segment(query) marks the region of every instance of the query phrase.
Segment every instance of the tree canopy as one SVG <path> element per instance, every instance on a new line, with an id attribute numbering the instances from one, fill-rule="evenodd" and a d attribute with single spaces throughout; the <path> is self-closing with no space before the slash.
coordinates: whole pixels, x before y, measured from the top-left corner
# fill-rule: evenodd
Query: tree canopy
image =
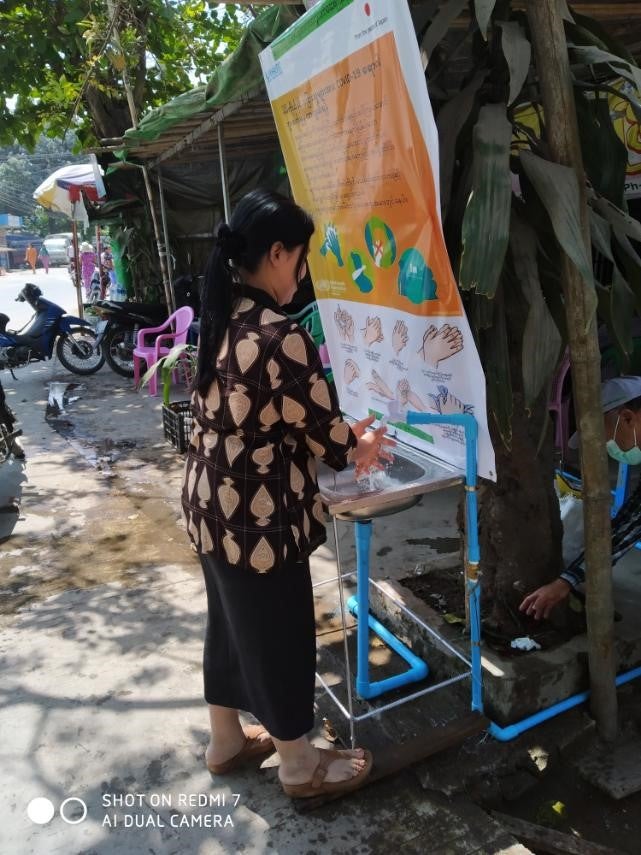
<path id="1" fill-rule="evenodd" d="M 7 0 L 0 9 L 0 144 L 20 143 L 32 149 L 41 134 L 60 138 L 71 128 L 83 147 L 100 139 L 119 136 L 132 125 L 123 82 L 123 70 L 127 73 L 138 113 L 163 103 L 205 79 L 236 45 L 248 13 L 236 4 L 224 4 L 202 0 L 95 0 L 32 0 L 28 3 Z M 115 32 L 119 34 L 121 51 Z"/>

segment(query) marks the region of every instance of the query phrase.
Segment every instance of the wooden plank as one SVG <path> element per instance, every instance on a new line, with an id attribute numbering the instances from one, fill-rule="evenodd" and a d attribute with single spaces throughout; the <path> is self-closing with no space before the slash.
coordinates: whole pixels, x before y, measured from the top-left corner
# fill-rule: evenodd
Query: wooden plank
<path id="1" fill-rule="evenodd" d="M 615 850 L 590 841 L 531 823 L 524 820 L 512 817 L 496 811 L 491 811 L 492 816 L 503 825 L 509 833 L 527 845 L 536 847 L 537 851 L 548 853 L 552 855 L 625 855 L 619 850 Z"/>
<path id="2" fill-rule="evenodd" d="M 488 727 L 490 721 L 478 712 L 472 712 L 442 727 L 430 729 L 427 733 L 400 744 L 391 744 L 375 753 L 373 770 L 361 789 L 385 778 L 392 776 L 433 755 L 463 741 L 467 738 L 484 730 Z M 327 803 L 360 791 L 356 790 L 346 794 L 327 794 L 312 798 L 292 800 L 295 808 L 299 813 L 306 813 Z"/>

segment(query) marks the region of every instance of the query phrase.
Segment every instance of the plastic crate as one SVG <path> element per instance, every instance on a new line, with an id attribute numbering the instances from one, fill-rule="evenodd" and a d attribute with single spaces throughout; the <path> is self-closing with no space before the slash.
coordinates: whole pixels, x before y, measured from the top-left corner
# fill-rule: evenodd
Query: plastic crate
<path id="1" fill-rule="evenodd" d="M 178 452 L 183 453 L 186 451 L 190 441 L 193 425 L 193 419 L 190 401 L 179 401 L 167 405 L 163 405 L 162 411 L 163 417 L 163 430 L 165 438 L 175 447 Z"/>

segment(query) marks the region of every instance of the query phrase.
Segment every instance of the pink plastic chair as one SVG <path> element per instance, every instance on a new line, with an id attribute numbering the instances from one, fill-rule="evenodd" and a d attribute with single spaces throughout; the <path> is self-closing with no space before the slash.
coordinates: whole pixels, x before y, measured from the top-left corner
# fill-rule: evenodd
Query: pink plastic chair
<path id="1" fill-rule="evenodd" d="M 564 457 L 568 451 L 569 429 L 569 416 L 571 400 L 570 392 L 564 392 L 565 381 L 570 369 L 569 351 L 566 350 L 553 380 L 548 408 L 550 412 L 555 414 L 554 423 L 554 444 Z"/>
<path id="2" fill-rule="evenodd" d="M 134 369 L 134 380 L 137 386 L 140 379 L 140 366 L 141 360 L 145 362 L 148 368 L 157 363 L 161 357 L 166 356 L 174 346 L 186 343 L 190 326 L 194 318 L 194 313 L 192 307 L 186 306 L 178 309 L 160 326 L 153 328 L 146 328 L 138 330 L 137 343 L 133 353 Z M 151 396 L 157 396 L 158 373 L 155 373 L 149 381 L 149 392 Z M 154 336 L 152 344 L 145 344 L 145 338 Z"/>

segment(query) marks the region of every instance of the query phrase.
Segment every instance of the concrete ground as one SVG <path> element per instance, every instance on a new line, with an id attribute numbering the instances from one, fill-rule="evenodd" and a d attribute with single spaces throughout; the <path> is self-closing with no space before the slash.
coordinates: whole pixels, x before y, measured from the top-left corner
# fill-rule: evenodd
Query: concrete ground
<path id="1" fill-rule="evenodd" d="M 163 441 L 159 401 L 140 394 L 106 368 L 93 377 L 76 379 L 53 364 L 40 364 L 2 379 L 25 432 L 26 465 L 10 460 L 0 470 L 0 581 L 3 593 L 0 621 L 2 767 L 5 797 L 0 806 L 0 851 L 10 853 L 249 853 L 384 852 L 391 848 L 415 853 L 526 853 L 496 821 L 462 795 L 452 800 L 426 794 L 412 770 L 310 813 L 299 813 L 278 786 L 275 756 L 261 766 L 212 780 L 202 759 L 208 735 L 200 672 L 205 603 L 200 570 L 178 522 L 182 459 Z M 403 573 L 455 549 L 454 496 L 450 492 L 399 516 L 381 520 L 374 534 L 374 574 L 389 574 L 391 559 Z M 51 424 L 44 422 L 48 382 L 79 382 L 70 395 L 79 397 Z M 362 740 L 403 740 L 402 717 L 392 712 L 362 729 Z M 327 587 L 319 590 L 318 612 L 322 654 L 328 651 L 322 639 L 336 632 L 337 612 Z M 332 539 L 314 557 L 313 572 L 317 580 L 335 572 Z M 414 731 L 439 723 L 453 703 L 445 699 L 430 717 L 414 715 Z M 346 567 L 354 566 L 349 525 L 339 531 Z M 329 651 L 324 676 L 340 684 L 339 661 Z M 319 714 L 340 718 L 319 690 Z M 32 800 L 47 799 L 55 812 L 48 822 L 47 805 Z M 314 738 L 323 744 L 320 726 Z"/>

